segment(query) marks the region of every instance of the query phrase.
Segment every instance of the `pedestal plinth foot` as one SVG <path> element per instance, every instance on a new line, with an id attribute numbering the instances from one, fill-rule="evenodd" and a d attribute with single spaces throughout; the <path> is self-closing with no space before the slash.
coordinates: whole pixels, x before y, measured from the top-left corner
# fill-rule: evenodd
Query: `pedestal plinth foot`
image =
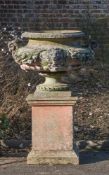
<path id="1" fill-rule="evenodd" d="M 44 152 L 36 151 L 32 150 L 29 154 L 27 158 L 27 163 L 30 164 L 47 164 L 51 165 L 62 164 L 69 164 L 78 165 L 79 163 L 79 157 L 77 153 L 75 152 L 77 151 L 52 151 Z"/>

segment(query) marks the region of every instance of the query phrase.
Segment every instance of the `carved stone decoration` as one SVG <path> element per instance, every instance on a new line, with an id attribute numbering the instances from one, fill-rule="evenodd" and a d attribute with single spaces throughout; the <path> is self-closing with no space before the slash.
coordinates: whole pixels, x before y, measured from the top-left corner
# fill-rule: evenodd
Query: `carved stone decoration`
<path id="1" fill-rule="evenodd" d="M 82 41 L 83 43 L 83 38 L 84 34 L 82 32 L 78 31 L 66 31 L 62 30 L 64 31 L 48 31 L 44 32 L 34 33 L 25 32 L 22 36 L 22 37 L 30 39 L 27 45 L 23 47 L 19 46 L 17 41 L 12 41 L 14 42 L 9 43 L 9 50 L 11 51 L 16 63 L 17 63 L 22 67 L 20 68 L 36 70 L 40 72 L 46 77 L 46 81 L 42 84 L 37 87 L 37 89 L 42 90 L 63 90 L 68 89 L 68 85 L 64 83 L 61 82 L 63 74 L 67 74 L 69 67 L 71 67 L 80 66 L 81 62 L 85 62 L 91 59 L 95 56 L 94 55 L 93 51 L 89 48 L 83 48 L 81 45 Z M 73 63 L 75 62 L 76 64 Z"/>
<path id="2" fill-rule="evenodd" d="M 41 75 L 45 77 L 45 82 L 37 86 L 36 91 L 32 94 L 28 95 L 27 100 L 28 104 L 30 104 L 32 108 L 32 148 L 27 158 L 27 163 L 30 164 L 72 164 L 79 165 L 79 152 L 75 143 L 74 138 L 74 107 L 77 101 L 77 97 L 72 97 L 71 91 L 67 89 L 69 89 L 69 83 L 66 83 L 63 81 L 67 74 L 72 70 L 76 70 L 80 69 L 81 63 L 85 62 L 84 63 L 93 58 L 94 54 L 90 48 L 86 48 L 82 47 L 83 43 L 84 35 L 81 31 L 69 31 L 62 30 L 58 31 L 44 31 L 36 33 L 30 33 L 26 32 L 21 36 L 29 39 L 28 44 L 24 46 L 19 45 L 17 41 L 9 43 L 10 52 L 11 51 L 15 61 L 19 64 L 22 69 L 26 70 L 31 70 L 38 71 Z"/>

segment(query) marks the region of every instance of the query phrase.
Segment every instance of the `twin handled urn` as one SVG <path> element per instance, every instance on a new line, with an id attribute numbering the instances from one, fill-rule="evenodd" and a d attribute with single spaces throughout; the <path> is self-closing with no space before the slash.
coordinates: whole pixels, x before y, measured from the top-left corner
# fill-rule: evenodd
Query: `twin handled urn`
<path id="1" fill-rule="evenodd" d="M 31 105 L 32 109 L 32 149 L 27 158 L 27 163 L 30 164 L 79 164 L 79 159 L 78 150 L 76 145 L 74 141 L 74 129 L 73 131 L 74 121 L 73 123 L 74 116 L 73 114 L 74 106 L 78 98 L 71 96 L 71 92 L 69 88 L 69 83 L 64 82 L 64 78 L 62 77 L 68 76 L 69 72 L 76 69 L 80 69 L 82 62 L 92 59 L 94 55 L 93 51 L 89 48 L 82 47 L 84 40 L 84 33 L 80 31 L 68 30 L 53 30 L 51 31 L 42 31 L 33 33 L 27 32 L 23 33 L 21 37 L 29 39 L 26 46 L 22 46 L 13 41 L 9 43 L 9 48 L 12 53 L 14 60 L 19 64 L 22 69 L 27 70 L 32 70 L 37 71 L 45 78 L 45 82 L 41 84 L 36 87 L 36 91 L 32 94 L 28 95 L 27 102 Z"/>

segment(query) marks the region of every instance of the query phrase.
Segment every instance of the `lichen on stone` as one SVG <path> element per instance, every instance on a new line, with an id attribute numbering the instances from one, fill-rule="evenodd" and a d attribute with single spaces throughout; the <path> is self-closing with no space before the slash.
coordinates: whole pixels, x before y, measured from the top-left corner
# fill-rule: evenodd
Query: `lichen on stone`
<path id="1" fill-rule="evenodd" d="M 71 58 L 74 59 L 74 58 L 82 62 L 83 60 L 83 62 L 86 61 L 90 60 L 94 58 L 94 51 L 93 53 L 92 49 L 88 48 L 77 48 L 73 49 L 75 48 L 70 48 L 69 51 L 71 55 Z"/>

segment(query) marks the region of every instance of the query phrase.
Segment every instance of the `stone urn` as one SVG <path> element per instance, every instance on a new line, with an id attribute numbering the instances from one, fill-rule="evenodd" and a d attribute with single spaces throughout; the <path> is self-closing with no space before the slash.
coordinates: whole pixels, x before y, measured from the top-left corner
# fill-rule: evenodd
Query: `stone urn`
<path id="1" fill-rule="evenodd" d="M 27 32 L 23 33 L 21 37 L 28 39 L 28 43 L 27 45 L 22 47 L 19 43 L 19 46 L 16 41 L 13 41 L 9 43 L 9 48 L 12 53 L 14 59 L 16 63 L 20 65 L 22 69 L 27 70 L 34 70 L 38 71 L 41 75 L 45 77 L 45 82 L 37 87 L 37 91 L 56 91 L 67 90 L 69 87 L 69 85 L 63 82 L 63 77 L 68 75 L 66 74 L 72 70 L 79 69 L 82 61 L 91 59 L 93 56 L 93 52 L 91 49 L 82 47 L 84 40 L 84 33 L 80 31 L 68 30 L 57 30 L 55 31 L 42 31 L 33 33 Z"/>
<path id="2" fill-rule="evenodd" d="M 80 31 L 62 30 L 57 31 L 42 31 L 33 33 L 27 32 L 23 33 L 21 37 L 28 39 L 28 42 L 26 46 L 19 45 L 17 41 L 9 42 L 9 48 L 12 53 L 14 60 L 20 65 L 22 69 L 27 70 L 31 70 L 38 71 L 41 75 L 45 77 L 45 82 L 37 86 L 36 90 L 34 94 L 30 94 L 27 98 L 27 102 L 31 105 L 32 109 L 32 149 L 27 158 L 27 163 L 30 164 L 75 164 L 75 165 L 79 164 L 79 156 L 77 147 L 74 140 L 74 117 L 73 112 L 74 106 L 77 100 L 77 97 L 72 97 L 69 88 L 69 83 L 65 83 L 63 78 L 69 74 L 71 70 L 80 69 L 82 62 L 93 58 L 93 51 L 89 48 L 85 48 L 81 46 L 84 44 L 84 33 Z"/>

